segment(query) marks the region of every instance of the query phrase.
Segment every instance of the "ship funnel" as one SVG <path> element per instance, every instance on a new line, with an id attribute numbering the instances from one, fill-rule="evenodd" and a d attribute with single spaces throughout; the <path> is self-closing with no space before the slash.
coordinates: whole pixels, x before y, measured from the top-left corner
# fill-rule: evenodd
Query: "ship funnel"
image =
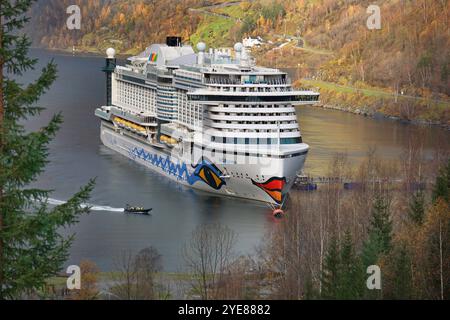
<path id="1" fill-rule="evenodd" d="M 182 38 L 178 36 L 169 36 L 167 37 L 166 38 L 166 42 L 167 46 L 172 47 L 178 47 L 182 46 Z"/>
<path id="2" fill-rule="evenodd" d="M 204 64 L 205 56 L 206 44 L 204 42 L 200 42 L 197 44 L 198 56 L 198 62 L 197 60 L 198 65 L 202 65 Z"/>

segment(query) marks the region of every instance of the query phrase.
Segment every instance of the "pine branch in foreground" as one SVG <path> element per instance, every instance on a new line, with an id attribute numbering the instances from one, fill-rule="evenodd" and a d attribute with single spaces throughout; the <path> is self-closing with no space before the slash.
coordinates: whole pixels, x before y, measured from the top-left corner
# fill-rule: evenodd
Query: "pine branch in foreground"
<path id="1" fill-rule="evenodd" d="M 68 252 L 74 236 L 64 238 L 57 230 L 76 224 L 81 214 L 89 212 L 89 208 L 85 205 L 94 186 L 94 180 L 92 180 L 63 205 L 48 208 L 47 200 L 51 191 L 31 188 L 27 187 L 39 177 L 48 162 L 49 151 L 48 146 L 62 124 L 62 114 L 55 115 L 46 126 L 35 132 L 27 132 L 22 123 L 30 117 L 38 116 L 43 109 L 35 105 L 55 80 L 57 76 L 56 66 L 52 61 L 43 69 L 38 79 L 24 87 L 14 79 L 33 69 L 37 61 L 28 57 L 30 42 L 26 36 L 19 35 L 19 31 L 28 23 L 27 13 L 34 0 L 22 0 L 12 1 L 0 0 L 0 299 L 16 299 L 43 286 L 46 279 L 59 271 L 68 257 Z"/>

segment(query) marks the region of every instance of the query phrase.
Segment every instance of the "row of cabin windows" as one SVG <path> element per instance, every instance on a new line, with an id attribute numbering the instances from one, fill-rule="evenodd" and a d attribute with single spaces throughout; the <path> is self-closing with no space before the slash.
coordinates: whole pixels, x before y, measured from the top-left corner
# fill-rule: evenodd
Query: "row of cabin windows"
<path id="1" fill-rule="evenodd" d="M 230 87 L 226 86 L 228 87 L 216 87 L 217 91 L 234 92 L 288 92 L 292 90 L 290 88 L 282 87 L 271 88 L 253 87 Z"/>
<path id="2" fill-rule="evenodd" d="M 294 112 L 280 113 L 238 113 L 220 112 L 208 112 L 212 115 L 216 115 L 235 116 L 263 116 L 267 117 L 276 116 L 296 116 L 296 113 Z"/>
<path id="3" fill-rule="evenodd" d="M 296 124 L 297 122 L 296 120 L 290 121 L 240 121 L 224 120 L 220 120 L 210 119 L 213 123 L 224 124 L 247 124 L 251 125 L 252 124 L 271 125 L 271 124 L 274 125 L 292 124 Z"/>
<path id="4" fill-rule="evenodd" d="M 239 156 L 252 157 L 276 158 L 280 159 L 291 158 L 302 156 L 307 154 L 308 152 L 309 151 L 304 151 L 293 154 L 284 155 L 266 154 L 243 152 L 238 152 L 236 151 L 232 152 L 228 152 L 223 150 L 207 149 L 206 147 L 202 147 L 202 151 L 207 153 L 207 156 L 215 157 L 218 156 L 223 156 L 222 161 L 223 163 L 227 163 L 228 157 L 228 155 L 231 155 L 235 157 Z"/>
<path id="5" fill-rule="evenodd" d="M 315 102 L 319 100 L 319 95 L 303 95 L 281 96 L 227 96 L 217 94 L 219 95 L 191 95 L 190 97 L 191 101 L 221 101 L 244 102 L 283 102 L 298 101 Z"/>
<path id="6" fill-rule="evenodd" d="M 294 132 L 298 132 L 300 131 L 298 127 L 297 128 L 285 129 L 280 128 L 270 129 L 255 129 L 235 128 L 214 128 L 205 123 L 205 127 L 206 127 L 223 132 L 238 133 L 275 133 L 282 132 L 280 133 Z"/>
<path id="7" fill-rule="evenodd" d="M 215 137 L 211 137 L 211 141 L 214 142 L 226 144 L 235 144 L 256 145 L 278 145 L 278 138 L 235 138 Z M 299 144 L 303 142 L 301 137 L 295 137 L 291 138 L 280 138 L 280 144 Z"/>
<path id="8" fill-rule="evenodd" d="M 262 109 L 269 108 L 290 108 L 293 106 L 289 104 L 274 104 L 264 105 L 254 104 L 250 105 L 234 104 L 231 105 L 227 104 L 222 104 L 224 105 L 219 105 L 219 107 L 228 108 L 241 108 L 245 109 L 264 108 Z"/>

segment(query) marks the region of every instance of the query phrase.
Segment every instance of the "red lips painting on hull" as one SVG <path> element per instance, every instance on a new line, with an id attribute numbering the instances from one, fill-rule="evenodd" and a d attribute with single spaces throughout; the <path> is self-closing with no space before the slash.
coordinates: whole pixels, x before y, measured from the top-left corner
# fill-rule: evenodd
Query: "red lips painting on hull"
<path id="1" fill-rule="evenodd" d="M 265 182 L 266 183 L 259 183 L 252 180 L 252 183 L 263 190 L 275 201 L 279 204 L 281 204 L 283 200 L 283 196 L 282 192 L 286 184 L 286 178 L 273 177 Z"/>

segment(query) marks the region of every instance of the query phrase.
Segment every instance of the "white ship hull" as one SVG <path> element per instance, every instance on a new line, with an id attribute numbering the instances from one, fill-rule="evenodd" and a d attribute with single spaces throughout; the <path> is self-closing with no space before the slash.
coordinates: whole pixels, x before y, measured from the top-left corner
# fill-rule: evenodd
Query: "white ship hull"
<path id="1" fill-rule="evenodd" d="M 276 206 L 282 206 L 298 172 L 303 168 L 308 148 L 306 144 L 304 154 L 293 158 L 275 159 L 266 159 L 266 163 L 257 165 L 248 164 L 222 163 L 213 157 L 207 157 L 200 155 L 191 162 L 186 159 L 192 156 L 175 152 L 169 153 L 150 144 L 139 140 L 124 132 L 114 130 L 102 122 L 101 129 L 101 141 L 107 147 L 183 185 L 215 194 L 254 200 L 272 204 Z M 251 156 L 247 160 L 252 161 Z"/>

